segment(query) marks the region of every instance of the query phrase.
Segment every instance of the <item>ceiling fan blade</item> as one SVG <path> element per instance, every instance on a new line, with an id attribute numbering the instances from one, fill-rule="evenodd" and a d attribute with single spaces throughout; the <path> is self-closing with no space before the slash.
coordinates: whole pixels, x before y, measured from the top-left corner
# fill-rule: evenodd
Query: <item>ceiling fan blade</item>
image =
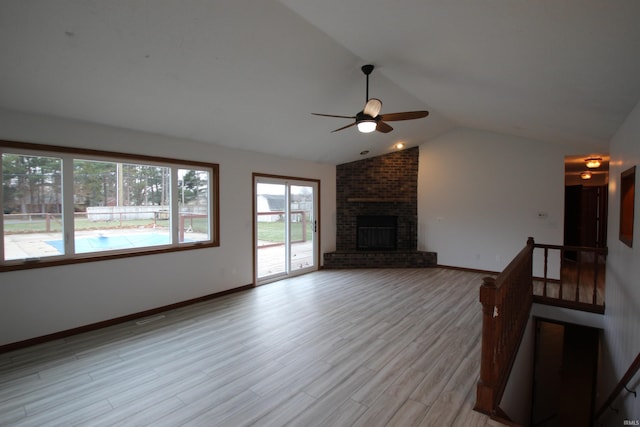
<path id="1" fill-rule="evenodd" d="M 425 117 L 430 113 L 427 111 L 412 111 L 410 112 L 406 112 L 392 113 L 381 115 L 381 120 L 388 121 L 392 121 L 411 120 Z"/>
<path id="2" fill-rule="evenodd" d="M 311 113 L 311 114 L 319 116 L 328 117 L 339 118 L 354 119 L 357 117 L 353 116 L 334 115 L 315 113 Z"/>
<path id="3" fill-rule="evenodd" d="M 363 110 L 363 113 L 370 116 L 374 118 L 380 113 L 382 107 L 382 103 L 379 99 L 375 98 L 370 98 L 367 102 Z"/>
<path id="4" fill-rule="evenodd" d="M 386 123 L 382 121 L 377 122 L 376 131 L 384 133 L 388 133 L 392 131 L 393 129 L 391 126 Z"/>
<path id="5" fill-rule="evenodd" d="M 330 132 L 333 132 L 331 133 L 335 132 L 351 127 L 357 124 L 355 123 L 357 122 L 353 122 L 353 123 L 347 125 L 340 128 L 336 129 Z"/>

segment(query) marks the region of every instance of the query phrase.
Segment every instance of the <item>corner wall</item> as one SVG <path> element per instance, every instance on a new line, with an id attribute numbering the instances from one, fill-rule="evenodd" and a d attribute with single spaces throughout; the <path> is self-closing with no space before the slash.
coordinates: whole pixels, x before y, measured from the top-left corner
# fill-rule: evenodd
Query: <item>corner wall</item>
<path id="1" fill-rule="evenodd" d="M 608 252 L 606 276 L 606 309 L 604 323 L 604 340 L 601 351 L 602 355 L 598 405 L 604 400 L 623 375 L 640 350 L 640 191 L 640 103 L 638 103 L 611 141 L 610 148 L 609 212 L 608 231 Z M 634 235 L 633 248 L 627 246 L 619 240 L 620 191 L 620 173 L 635 165 L 636 166 Z M 600 421 L 605 425 L 623 425 L 623 420 L 640 420 L 640 398 L 636 398 L 623 390 L 620 396 L 613 406 L 620 411 L 617 415 L 612 411 L 607 411 Z M 628 387 L 640 392 L 640 373 L 636 373 Z"/>
<path id="2" fill-rule="evenodd" d="M 533 237 L 538 243 L 563 244 L 564 158 L 571 148 L 537 141 L 484 131 L 460 128 L 447 133 L 420 146 L 418 189 L 418 249 L 437 252 L 439 264 L 444 265 L 493 271 L 501 271 L 525 245 L 528 237 Z"/>

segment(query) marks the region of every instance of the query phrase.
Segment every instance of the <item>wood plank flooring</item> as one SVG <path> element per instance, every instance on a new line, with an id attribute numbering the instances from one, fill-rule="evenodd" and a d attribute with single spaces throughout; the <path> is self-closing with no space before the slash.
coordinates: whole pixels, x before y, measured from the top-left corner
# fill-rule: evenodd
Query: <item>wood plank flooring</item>
<path id="1" fill-rule="evenodd" d="M 370 269 L 362 270 L 323 270 L 171 311 L 136 322 L 131 322 L 0 355 L 0 426 L 39 426 L 43 425 L 122 426 L 130 425 L 185 426 L 495 426 L 502 425 L 472 410 L 480 360 L 481 309 L 477 296 L 483 274 L 441 269 Z"/>

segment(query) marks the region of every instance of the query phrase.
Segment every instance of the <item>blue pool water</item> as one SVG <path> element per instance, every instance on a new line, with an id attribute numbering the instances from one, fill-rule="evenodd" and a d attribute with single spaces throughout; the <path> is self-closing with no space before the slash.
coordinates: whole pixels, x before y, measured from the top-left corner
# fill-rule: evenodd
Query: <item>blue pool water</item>
<path id="1" fill-rule="evenodd" d="M 80 238 L 75 240 L 75 253 L 85 253 L 99 251 L 137 248 L 151 246 L 166 245 L 171 243 L 171 239 L 169 235 L 148 233 L 146 234 L 138 234 L 115 236 L 101 236 Z M 45 242 L 52 246 L 62 254 L 64 251 L 64 244 L 63 240 L 53 240 Z"/>

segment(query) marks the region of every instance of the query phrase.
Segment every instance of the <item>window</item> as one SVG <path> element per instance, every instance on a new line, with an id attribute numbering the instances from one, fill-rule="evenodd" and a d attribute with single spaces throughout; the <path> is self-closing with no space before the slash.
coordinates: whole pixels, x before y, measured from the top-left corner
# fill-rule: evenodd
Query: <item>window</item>
<path id="1" fill-rule="evenodd" d="M 152 157 L 0 141 L 2 184 L 2 203 L 3 219 L 0 224 L 3 237 L 1 247 L 0 268 L 6 270 L 161 252 L 218 246 L 218 165 Z"/>

